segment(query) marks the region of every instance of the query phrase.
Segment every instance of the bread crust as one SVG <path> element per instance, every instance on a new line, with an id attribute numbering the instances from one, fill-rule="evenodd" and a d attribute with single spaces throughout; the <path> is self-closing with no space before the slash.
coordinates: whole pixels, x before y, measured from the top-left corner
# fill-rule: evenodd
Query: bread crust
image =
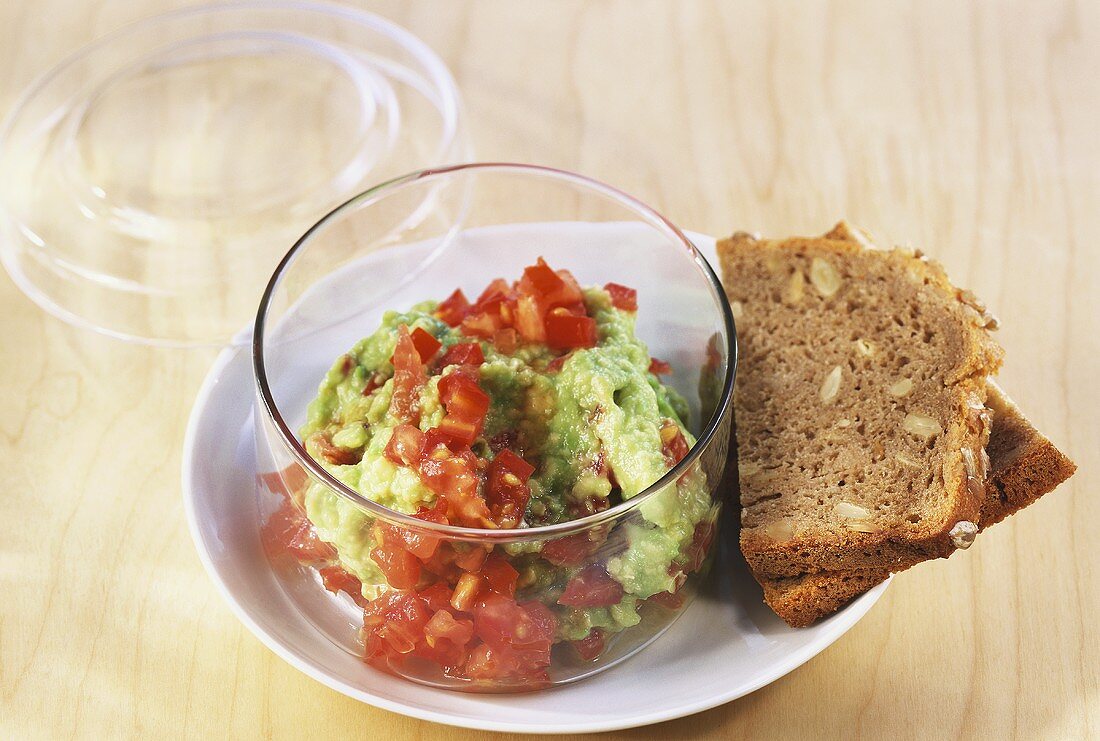
<path id="1" fill-rule="evenodd" d="M 992 431 L 987 449 L 991 465 L 981 509 L 979 527 L 983 529 L 999 522 L 1047 494 L 1073 475 L 1077 466 L 1028 421 L 1019 408 L 994 381 L 989 380 L 988 404 L 993 416 Z M 836 611 L 856 597 L 880 583 L 890 575 L 890 570 L 867 569 L 823 572 L 784 578 L 757 577 L 764 591 L 764 601 L 791 627 L 805 627 Z"/>

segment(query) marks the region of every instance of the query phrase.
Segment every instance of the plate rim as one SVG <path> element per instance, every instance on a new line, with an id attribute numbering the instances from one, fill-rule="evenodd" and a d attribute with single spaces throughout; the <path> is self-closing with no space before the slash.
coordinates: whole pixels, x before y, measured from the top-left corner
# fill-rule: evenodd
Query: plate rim
<path id="1" fill-rule="evenodd" d="M 188 529 L 203 568 L 236 618 L 271 651 L 299 671 L 325 686 L 355 700 L 405 716 L 466 729 L 535 734 L 555 734 L 614 731 L 646 726 L 690 716 L 728 703 L 745 696 L 775 681 L 803 665 L 826 649 L 858 623 L 877 602 L 892 579 L 888 579 L 855 600 L 836 615 L 846 619 L 820 626 L 822 634 L 815 640 L 795 650 L 751 682 L 732 686 L 730 690 L 709 696 L 696 702 L 658 710 L 648 714 L 619 719 L 566 721 L 534 727 L 519 722 L 460 716 L 410 705 L 359 689 L 333 677 L 317 662 L 288 647 L 253 618 L 228 587 L 214 563 L 199 525 L 193 472 L 195 461 L 194 450 L 211 397 L 218 386 L 221 375 L 245 350 L 239 346 L 228 346 L 220 352 L 204 378 L 190 412 L 184 437 L 181 465 L 181 484 L 183 503 Z M 707 235 L 684 231 L 708 258 L 703 245 L 716 239 Z"/>

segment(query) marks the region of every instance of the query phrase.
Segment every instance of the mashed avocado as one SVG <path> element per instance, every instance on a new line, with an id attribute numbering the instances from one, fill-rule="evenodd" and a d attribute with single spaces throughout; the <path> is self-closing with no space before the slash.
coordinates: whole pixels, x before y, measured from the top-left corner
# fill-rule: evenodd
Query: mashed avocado
<path id="1" fill-rule="evenodd" d="M 522 526 L 542 526 L 582 517 L 636 496 L 670 470 L 663 430 L 674 424 L 688 447 L 695 442 L 685 426 L 687 408 L 683 399 L 651 373 L 648 349 L 634 334 L 635 312 L 618 309 L 607 291 L 592 287 L 583 291 L 584 310 L 595 322 L 599 342 L 563 354 L 540 342 L 520 342 L 503 353 L 494 342 L 477 339 L 485 360 L 477 366 L 477 384 L 488 396 L 488 407 L 479 436 L 469 447 L 478 458 L 491 462 L 503 447 L 518 451 L 533 466 Z M 439 358 L 451 347 L 472 341 L 468 334 L 438 318 L 439 304 L 427 301 L 406 312 L 386 312 L 379 328 L 335 361 L 323 380 L 300 433 L 309 453 L 334 476 L 367 499 L 408 515 L 436 505 L 437 495 L 414 468 L 396 464 L 385 453 L 396 428 L 409 421 L 395 411 L 395 352 L 401 331 L 423 330 L 440 344 Z M 662 592 L 675 592 L 698 526 L 717 516 L 702 473 L 695 469 L 638 508 L 640 515 L 624 525 L 627 547 L 605 561 L 606 572 L 623 588 L 618 604 L 595 607 L 557 607 L 559 640 L 580 640 L 595 628 L 614 633 L 638 623 L 640 601 Z M 376 545 L 371 520 L 353 505 L 316 482 L 305 491 L 305 511 L 320 538 L 335 547 L 341 565 L 363 583 L 363 596 L 371 600 L 388 588 L 385 576 L 371 554 Z M 530 598 L 539 598 L 540 585 L 563 584 L 576 569 L 538 558 L 536 546 L 511 548 L 511 556 L 523 559 L 520 589 Z M 424 433 L 439 427 L 447 412 L 441 399 L 440 384 L 457 366 L 436 364 L 419 390 L 417 427 Z"/>

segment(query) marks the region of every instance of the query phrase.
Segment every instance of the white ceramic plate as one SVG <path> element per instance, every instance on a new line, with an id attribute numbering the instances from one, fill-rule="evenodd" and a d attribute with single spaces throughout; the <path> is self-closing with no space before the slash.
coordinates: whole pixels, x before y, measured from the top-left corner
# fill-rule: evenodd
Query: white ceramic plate
<path id="1" fill-rule="evenodd" d="M 668 632 L 629 661 L 583 681 L 539 692 L 510 695 L 479 695 L 429 688 L 374 670 L 335 645 L 302 617 L 280 587 L 261 549 L 254 486 L 256 471 L 253 435 L 253 384 L 249 348 L 230 348 L 219 356 L 201 389 L 189 423 L 183 455 L 183 492 L 189 525 L 204 566 L 239 619 L 274 652 L 307 675 L 344 694 L 381 708 L 422 719 L 475 729 L 535 733 L 593 732 L 640 726 L 685 716 L 723 704 L 764 686 L 805 663 L 850 629 L 880 597 L 887 585 L 879 585 L 835 615 L 808 629 L 790 630 L 762 602 L 761 591 L 745 567 L 735 543 L 722 542 L 712 586 L 694 602 Z M 713 238 L 692 234 L 692 238 L 711 262 L 715 261 Z"/>

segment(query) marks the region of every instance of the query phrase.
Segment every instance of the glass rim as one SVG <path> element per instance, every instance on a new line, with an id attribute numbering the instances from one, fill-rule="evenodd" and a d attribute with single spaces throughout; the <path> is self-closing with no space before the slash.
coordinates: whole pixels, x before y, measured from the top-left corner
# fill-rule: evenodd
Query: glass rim
<path id="1" fill-rule="evenodd" d="M 713 440 L 731 409 L 738 352 L 734 317 L 719 278 L 698 249 L 677 226 L 650 206 L 619 189 L 589 177 L 555 167 L 511 162 L 471 162 L 423 169 L 388 180 L 364 191 L 331 210 L 299 238 L 278 263 L 265 289 L 258 306 L 252 341 L 254 382 L 268 420 L 273 423 L 279 438 L 306 472 L 346 501 L 390 523 L 413 529 L 430 531 L 453 539 L 503 541 L 527 541 L 566 536 L 618 518 L 635 509 L 683 475 Z M 512 173 L 555 179 L 588 188 L 638 213 L 649 224 L 686 248 L 697 269 L 706 281 L 719 307 L 726 335 L 727 349 L 721 397 L 714 411 L 686 456 L 659 478 L 633 497 L 601 512 L 554 524 L 527 528 L 474 528 L 429 522 L 384 506 L 361 495 L 331 474 L 307 452 L 282 415 L 271 393 L 264 356 L 264 333 L 271 302 L 287 268 L 315 235 L 345 212 L 377 199 L 410 183 L 440 178 L 458 173 L 479 171 Z"/>
<path id="2" fill-rule="evenodd" d="M 97 54 L 144 38 L 152 32 L 198 19 L 239 14 L 290 13 L 345 22 L 344 29 L 355 28 L 385 36 L 425 70 L 441 120 L 439 137 L 432 142 L 432 157 L 443 158 L 472 156 L 465 121 L 464 106 L 456 80 L 447 64 L 426 42 L 403 26 L 377 13 L 325 0 L 229 0 L 225 2 L 210 1 L 140 16 L 121 24 L 81 45 L 35 76 L 18 92 L 7 112 L 0 114 L 0 160 L 8 147 L 29 106 L 55 85 L 60 76 Z M 89 317 L 54 296 L 27 275 L 20 265 L 16 235 L 31 234 L 41 239 L 26 223 L 26 213 L 17 213 L 0 198 L 0 264 L 19 289 L 40 309 L 69 325 L 132 345 L 187 349 L 247 345 L 247 337 L 236 330 L 200 339 L 179 337 L 174 325 L 166 331 L 146 333 L 116 324 L 110 325 Z M 238 319 L 238 326 L 252 326 L 251 313 L 247 312 Z M 210 31 L 204 30 L 197 38 L 210 39 Z"/>

